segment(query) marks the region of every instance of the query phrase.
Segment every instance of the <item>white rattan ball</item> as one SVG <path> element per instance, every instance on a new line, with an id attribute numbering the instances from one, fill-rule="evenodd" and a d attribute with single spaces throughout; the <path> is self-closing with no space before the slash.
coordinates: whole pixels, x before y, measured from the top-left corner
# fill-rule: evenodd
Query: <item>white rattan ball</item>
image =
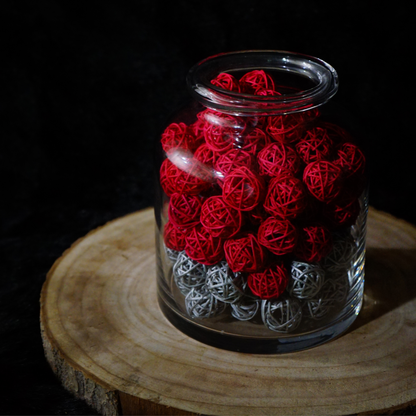
<path id="1" fill-rule="evenodd" d="M 208 289 L 214 297 L 223 302 L 228 303 L 233 303 L 237 301 L 242 297 L 242 293 L 233 282 L 236 277 L 229 267 L 226 261 L 222 261 L 214 266 L 208 267 L 207 274 L 207 279 L 206 284 Z"/>
<path id="2" fill-rule="evenodd" d="M 215 316 L 223 312 L 226 308 L 226 304 L 219 301 L 207 290 L 206 286 L 198 288 L 194 288 L 187 294 L 185 298 L 185 302 L 186 310 L 189 316 L 193 318 L 210 318 Z"/>
<path id="3" fill-rule="evenodd" d="M 251 319 L 256 315 L 259 308 L 260 302 L 259 300 L 255 300 L 250 298 L 245 297 L 230 305 L 232 310 L 231 315 L 238 320 L 243 321 L 247 321 Z"/>
<path id="4" fill-rule="evenodd" d="M 180 251 L 177 251 L 170 248 L 165 245 L 164 244 L 164 249 L 167 256 L 172 263 L 175 263 L 177 260 L 178 254 L 179 256 Z"/>
<path id="5" fill-rule="evenodd" d="M 184 295 L 188 294 L 191 289 L 203 286 L 206 282 L 207 266 L 199 263 L 193 260 L 183 251 L 179 253 L 178 257 L 173 267 L 174 280 L 177 286 Z"/>
<path id="6" fill-rule="evenodd" d="M 283 333 L 288 333 L 294 331 L 299 325 L 302 319 L 302 308 L 299 301 L 295 298 L 285 295 L 276 300 L 263 300 L 261 306 L 261 314 L 263 322 L 267 328 L 273 331 Z"/>
<path id="7" fill-rule="evenodd" d="M 340 236 L 334 239 L 333 244 L 333 248 L 329 255 L 324 258 L 322 262 L 322 266 L 328 274 L 336 276 L 341 275 L 348 271 L 352 266 L 354 259 L 354 255 L 356 250 L 356 246 L 353 239 L 350 235 L 343 235 L 345 236 Z"/>
<path id="8" fill-rule="evenodd" d="M 320 290 L 325 279 L 325 271 L 318 264 L 293 261 L 291 265 L 291 273 L 287 290 L 293 296 L 299 299 L 309 299 L 314 297 Z"/>

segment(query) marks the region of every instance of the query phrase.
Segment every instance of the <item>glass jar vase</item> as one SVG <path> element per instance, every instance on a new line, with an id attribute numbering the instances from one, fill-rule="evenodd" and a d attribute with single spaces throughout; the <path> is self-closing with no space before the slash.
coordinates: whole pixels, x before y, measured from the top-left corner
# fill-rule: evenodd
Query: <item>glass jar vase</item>
<path id="1" fill-rule="evenodd" d="M 215 55 L 193 66 L 186 79 L 192 99 L 167 122 L 159 140 L 157 154 L 158 172 L 155 211 L 156 220 L 157 276 L 158 299 L 162 312 L 172 324 L 191 337 L 210 345 L 230 350 L 253 353 L 279 353 L 292 352 L 316 346 L 341 334 L 353 323 L 361 308 L 363 296 L 366 223 L 368 205 L 365 157 L 358 140 L 360 134 L 349 115 L 331 100 L 338 88 L 338 75 L 331 66 L 318 58 L 284 51 L 244 51 Z"/>

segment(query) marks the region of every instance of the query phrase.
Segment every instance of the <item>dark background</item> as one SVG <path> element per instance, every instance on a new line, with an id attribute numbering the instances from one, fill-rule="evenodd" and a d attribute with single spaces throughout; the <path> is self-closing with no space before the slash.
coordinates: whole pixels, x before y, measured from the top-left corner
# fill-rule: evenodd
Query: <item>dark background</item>
<path id="1" fill-rule="evenodd" d="M 0 27 L 7 29 L 1 37 L 0 92 L 1 119 L 0 140 L 0 373 L 7 384 L 0 389 L 0 414 L 94 414 L 93 410 L 64 391 L 51 372 L 44 358 L 39 329 L 39 294 L 47 272 L 55 261 L 76 239 L 113 218 L 153 205 L 152 147 L 166 119 L 187 96 L 184 79 L 190 67 L 200 60 L 216 53 L 248 49 L 281 49 L 318 56 L 333 65 L 339 73 L 340 87 L 337 100 L 354 112 L 362 122 L 366 148 L 371 162 L 370 204 L 415 224 L 414 193 L 414 106 L 411 97 L 414 86 L 413 62 L 414 36 L 411 2 L 254 0 L 190 1 L 48 1 L 39 0 L 30 2 L 6 1 L 0 3 Z"/>

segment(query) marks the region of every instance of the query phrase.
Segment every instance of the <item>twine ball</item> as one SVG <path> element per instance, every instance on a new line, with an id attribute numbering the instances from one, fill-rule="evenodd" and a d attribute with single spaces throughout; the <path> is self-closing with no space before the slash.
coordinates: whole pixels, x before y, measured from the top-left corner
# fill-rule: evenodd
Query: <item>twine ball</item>
<path id="1" fill-rule="evenodd" d="M 263 88 L 264 87 L 259 87 L 254 91 L 254 95 L 261 96 L 281 96 L 281 93 L 275 90 L 271 89 Z"/>
<path id="2" fill-rule="evenodd" d="M 222 261 L 214 266 L 208 267 L 206 279 L 207 279 L 206 283 L 208 291 L 217 299 L 222 302 L 227 303 L 234 303 L 238 301 L 242 296 L 242 292 L 238 289 L 234 283 L 235 276 L 230 270 L 228 265 L 226 261 Z"/>
<path id="3" fill-rule="evenodd" d="M 249 274 L 247 282 L 249 287 L 253 294 L 257 296 L 261 299 L 269 299 L 278 298 L 285 290 L 288 284 L 288 273 L 286 268 L 283 263 L 277 263 L 264 269 L 263 271 Z"/>
<path id="4" fill-rule="evenodd" d="M 295 218 L 304 211 L 307 205 L 307 194 L 303 182 L 299 179 L 289 174 L 284 174 L 272 179 L 269 184 L 267 194 L 263 205 L 265 210 L 271 215 L 278 218 L 293 219 Z"/>
<path id="5" fill-rule="evenodd" d="M 315 297 L 306 301 L 303 308 L 305 316 L 307 316 L 313 319 L 321 319 L 326 316 L 331 309 L 337 306 L 340 306 L 345 299 L 348 287 L 347 288 L 346 280 L 338 279 L 327 279 L 322 286 L 321 290 Z"/>
<path id="6" fill-rule="evenodd" d="M 304 119 L 301 114 L 295 113 L 291 114 L 274 116 L 269 117 L 267 121 L 266 132 L 270 135 L 272 139 L 282 142 L 286 144 L 294 142 L 300 139 L 302 131 L 302 127 L 304 123 Z"/>
<path id="7" fill-rule="evenodd" d="M 356 247 L 354 241 L 351 235 L 335 235 L 333 238 L 332 251 L 322 260 L 322 265 L 328 275 L 336 277 L 344 274 L 351 268 L 355 258 L 354 253 L 355 255 Z"/>
<path id="8" fill-rule="evenodd" d="M 224 180 L 223 185 L 222 194 L 225 202 L 232 207 L 244 211 L 249 211 L 255 208 L 259 203 L 263 201 L 265 190 L 264 184 L 261 178 L 247 167 L 243 166 L 240 166 L 228 173 Z"/>
<path id="9" fill-rule="evenodd" d="M 364 154 L 358 146 L 354 144 L 349 142 L 345 142 L 340 145 L 337 150 L 337 157 L 335 163 L 341 167 L 344 177 L 348 178 L 352 177 L 356 177 L 364 174 L 365 168 L 365 163 L 366 163 Z"/>
<path id="10" fill-rule="evenodd" d="M 204 144 L 200 145 L 194 154 L 194 158 L 203 164 L 204 164 L 208 167 L 213 167 L 218 157 L 218 154 L 213 151 L 205 142 Z"/>
<path id="11" fill-rule="evenodd" d="M 278 219 L 273 217 L 269 217 L 259 226 L 258 233 L 258 239 L 259 243 L 268 249 L 268 250 L 277 255 L 284 255 L 293 252 L 297 242 L 298 234 L 296 227 L 288 220 L 284 219 Z"/>
<path id="12" fill-rule="evenodd" d="M 324 206 L 323 212 L 327 221 L 334 227 L 345 227 L 353 225 L 355 223 L 360 212 L 360 205 L 357 197 L 348 193 L 346 188 L 344 188 L 343 193 L 336 198 L 332 201 Z"/>
<path id="13" fill-rule="evenodd" d="M 164 250 L 167 256 L 171 263 L 175 263 L 180 252 L 176 250 L 169 248 L 164 244 Z"/>
<path id="14" fill-rule="evenodd" d="M 192 288 L 201 287 L 206 284 L 207 274 L 207 266 L 199 263 L 193 260 L 183 251 L 179 253 L 179 254 L 175 263 L 173 267 L 173 271 L 174 281 L 177 286 L 182 294 L 186 295 Z"/>
<path id="15" fill-rule="evenodd" d="M 193 130 L 184 123 L 180 122 L 181 123 L 171 123 L 164 131 L 161 136 L 161 142 L 163 150 L 168 153 L 173 149 L 180 148 L 187 149 L 192 151 L 196 149 L 198 142 L 193 134 Z"/>
<path id="16" fill-rule="evenodd" d="M 273 80 L 269 74 L 262 70 L 254 70 L 247 73 L 240 78 L 239 82 L 242 92 L 253 94 L 257 89 L 262 88 L 270 90 L 275 90 L 275 86 Z"/>
<path id="17" fill-rule="evenodd" d="M 180 169 L 168 159 L 165 159 L 162 163 L 160 170 L 160 183 L 167 196 L 171 196 L 175 193 L 191 195 L 197 195 L 206 190 L 212 185 L 210 183 L 200 178 L 200 176 L 196 171 L 196 166 L 192 166 L 192 160 L 188 173 Z"/>
<path id="18" fill-rule="evenodd" d="M 288 333 L 297 329 L 302 319 L 302 308 L 300 303 L 296 298 L 292 298 L 288 296 L 284 296 L 282 299 L 274 300 L 263 300 L 261 306 L 261 314 L 264 325 L 270 330 L 281 333 Z"/>
<path id="19" fill-rule="evenodd" d="M 241 211 L 231 207 L 225 203 L 222 196 L 216 196 L 208 197 L 203 203 L 200 213 L 200 223 L 215 237 L 227 238 L 231 237 L 240 231 L 243 221 Z"/>
<path id="20" fill-rule="evenodd" d="M 232 75 L 228 73 L 219 73 L 215 78 L 211 80 L 211 84 L 216 86 L 227 90 L 236 92 L 240 92 L 240 86 L 238 80 Z"/>
<path id="21" fill-rule="evenodd" d="M 323 160 L 319 160 L 310 163 L 305 167 L 303 175 L 303 180 L 311 194 L 321 202 L 330 202 L 341 192 L 341 177 L 342 171 L 339 166 L 331 162 Z"/>
<path id="22" fill-rule="evenodd" d="M 299 230 L 299 237 L 294 252 L 295 256 L 300 260 L 307 262 L 313 263 L 321 261 L 324 257 L 328 255 L 332 248 L 332 236 L 328 228 L 321 224 L 315 224 L 302 227 Z"/>
<path id="23" fill-rule="evenodd" d="M 168 214 L 169 214 L 169 221 L 177 227 L 180 228 L 188 228 L 192 227 L 196 225 L 200 222 L 199 218 L 203 201 L 201 197 L 194 195 L 189 195 L 174 193 L 170 198 Z"/>
<path id="24" fill-rule="evenodd" d="M 185 235 L 184 230 L 181 230 L 173 225 L 169 220 L 164 227 L 164 232 L 163 239 L 164 237 L 164 242 L 167 248 L 177 251 L 181 251 L 185 249 L 186 242 L 185 241 Z"/>
<path id="25" fill-rule="evenodd" d="M 243 298 L 234 303 L 230 305 L 231 307 L 231 315 L 236 319 L 240 321 L 247 321 L 253 319 L 257 313 L 259 309 L 260 301 L 255 299 Z"/>
<path id="26" fill-rule="evenodd" d="M 259 168 L 259 174 L 272 177 L 277 176 L 285 172 L 289 172 L 296 176 L 300 169 L 300 158 L 293 148 L 280 142 L 272 142 L 266 146 L 258 153 L 257 160 Z"/>
<path id="27" fill-rule="evenodd" d="M 325 272 L 319 264 L 293 261 L 291 265 L 288 289 L 289 294 L 299 299 L 309 299 L 317 295 L 323 284 L 325 279 Z"/>
<path id="28" fill-rule="evenodd" d="M 252 169 L 253 165 L 253 160 L 251 154 L 243 150 L 237 149 L 239 148 L 234 148 L 219 156 L 215 164 L 216 178 L 217 176 L 217 182 L 222 188 L 224 180 L 231 171 L 237 167 L 242 166 Z"/>
<path id="29" fill-rule="evenodd" d="M 210 318 L 220 314 L 226 309 L 226 304 L 217 300 L 208 290 L 205 285 L 201 287 L 199 288 L 194 288 L 186 295 L 185 300 L 185 304 L 186 310 L 188 314 L 191 318 Z"/>
<path id="30" fill-rule="evenodd" d="M 185 252 L 190 258 L 205 265 L 213 265 L 224 259 L 223 243 L 223 239 L 213 236 L 206 228 L 199 224 L 188 231 L 185 237 Z"/>
<path id="31" fill-rule="evenodd" d="M 306 164 L 319 160 L 328 159 L 332 153 L 333 144 L 326 130 L 320 127 L 315 127 L 306 131 L 304 136 L 296 145 L 296 150 L 300 157 Z"/>
<path id="32" fill-rule="evenodd" d="M 241 141 L 239 144 L 238 148 L 250 154 L 255 157 L 259 151 L 261 151 L 264 147 L 270 143 L 270 139 L 268 135 L 264 131 L 262 128 L 256 127 L 243 136 Z"/>
<path id="33" fill-rule="evenodd" d="M 263 267 L 266 257 L 266 253 L 263 247 L 259 243 L 255 235 L 251 234 L 247 234 L 246 236 L 239 238 L 233 238 L 227 239 L 224 243 L 224 250 L 225 256 L 230 268 L 234 272 L 254 272 L 259 270 Z"/>

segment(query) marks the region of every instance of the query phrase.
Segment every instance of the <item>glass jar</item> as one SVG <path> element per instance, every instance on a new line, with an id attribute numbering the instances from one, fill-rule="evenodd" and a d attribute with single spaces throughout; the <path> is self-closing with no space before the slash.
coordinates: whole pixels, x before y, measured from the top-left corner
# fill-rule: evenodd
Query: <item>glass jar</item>
<path id="1" fill-rule="evenodd" d="M 171 323 L 186 334 L 209 345 L 230 350 L 253 353 L 278 353 L 293 352 L 319 345 L 341 334 L 353 323 L 361 308 L 363 296 L 366 222 L 368 208 L 365 157 L 358 141 L 359 134 L 350 117 L 331 100 L 338 88 L 338 74 L 328 63 L 314 57 L 283 51 L 244 51 L 217 55 L 204 60 L 193 67 L 188 74 L 187 82 L 192 101 L 182 108 L 167 122 L 158 144 L 158 177 L 156 206 L 157 283 L 159 304 L 164 314 Z"/>

